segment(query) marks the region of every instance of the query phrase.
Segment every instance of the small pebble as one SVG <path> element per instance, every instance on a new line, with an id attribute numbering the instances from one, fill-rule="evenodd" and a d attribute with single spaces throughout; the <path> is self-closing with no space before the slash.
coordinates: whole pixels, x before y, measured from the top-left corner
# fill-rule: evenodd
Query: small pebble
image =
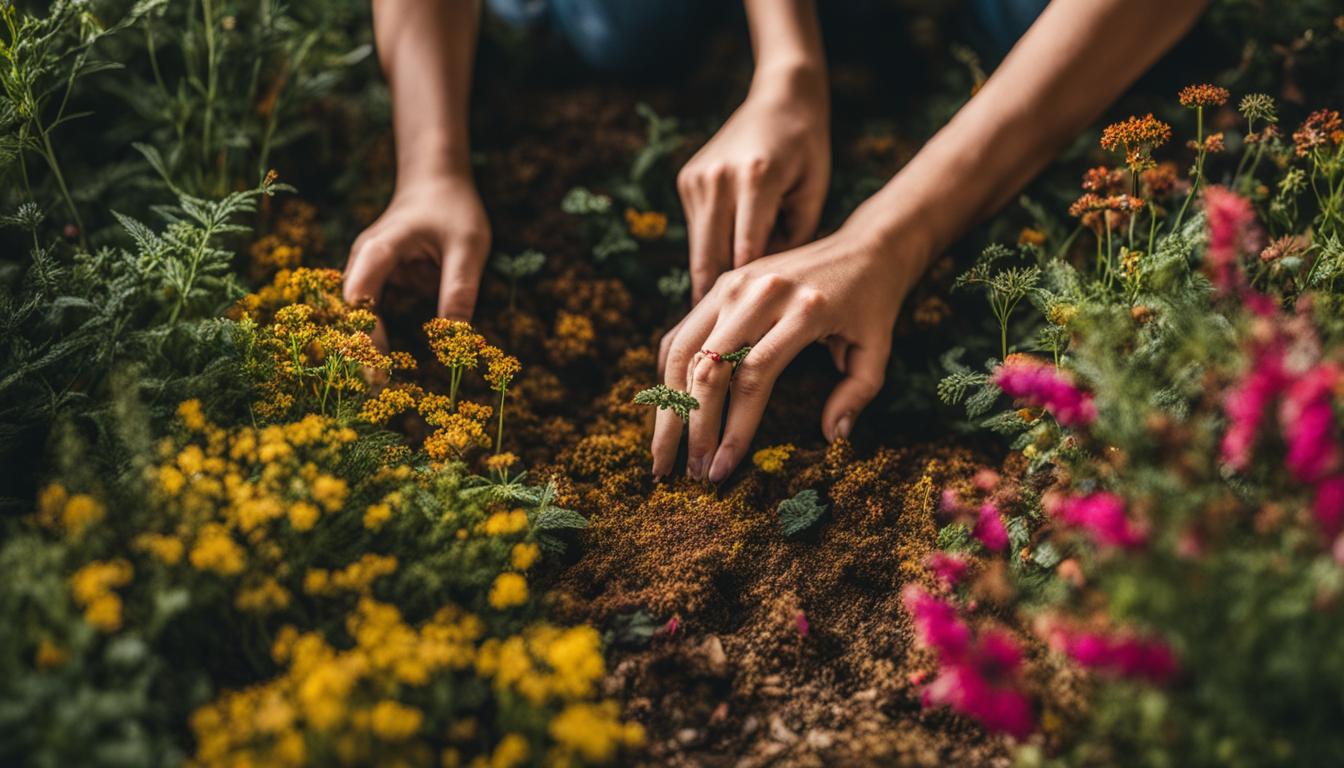
<path id="1" fill-rule="evenodd" d="M 780 715 L 776 714 L 771 716 L 769 723 L 769 730 L 771 738 L 775 741 L 784 744 L 791 744 L 797 741 L 798 737 L 784 722 Z"/>

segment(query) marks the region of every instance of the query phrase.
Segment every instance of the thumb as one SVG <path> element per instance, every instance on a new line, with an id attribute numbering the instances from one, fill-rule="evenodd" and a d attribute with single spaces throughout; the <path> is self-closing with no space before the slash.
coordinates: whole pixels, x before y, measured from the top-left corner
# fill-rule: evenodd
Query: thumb
<path id="1" fill-rule="evenodd" d="M 857 417 L 879 392 L 884 382 L 887 364 L 890 356 L 890 338 L 888 334 L 872 341 L 850 346 L 846 357 L 845 376 L 837 385 L 824 406 L 822 416 L 822 432 L 828 441 L 849 437 Z"/>
<path id="2" fill-rule="evenodd" d="M 476 241 L 451 243 L 444 248 L 437 313 L 441 317 L 459 320 L 470 320 L 476 303 L 488 245 Z"/>

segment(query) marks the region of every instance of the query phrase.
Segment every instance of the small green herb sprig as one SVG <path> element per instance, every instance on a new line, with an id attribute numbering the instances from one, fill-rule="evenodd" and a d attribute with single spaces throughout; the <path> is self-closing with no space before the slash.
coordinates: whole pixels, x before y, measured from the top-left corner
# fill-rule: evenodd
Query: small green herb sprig
<path id="1" fill-rule="evenodd" d="M 643 390 L 635 395 L 633 402 L 642 405 L 652 405 L 661 410 L 665 409 L 670 410 L 678 416 L 684 422 L 689 420 L 690 411 L 700 408 L 698 400 L 689 393 L 674 389 L 662 384 Z"/>

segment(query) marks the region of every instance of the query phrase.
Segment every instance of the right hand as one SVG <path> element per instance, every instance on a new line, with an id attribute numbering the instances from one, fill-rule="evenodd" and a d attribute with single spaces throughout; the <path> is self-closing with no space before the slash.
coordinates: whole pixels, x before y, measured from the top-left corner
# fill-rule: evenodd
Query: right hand
<path id="1" fill-rule="evenodd" d="M 438 267 L 439 279 L 437 314 L 442 317 L 469 321 L 477 299 L 480 278 L 489 252 L 491 234 L 489 222 L 473 181 L 467 175 L 446 175 L 421 179 L 397 188 L 388 207 L 353 243 L 344 273 L 344 299 L 351 304 L 372 304 L 376 308 L 381 302 L 386 284 L 397 275 L 404 277 L 417 268 Z M 386 349 L 386 334 L 380 321 L 374 340 Z"/>

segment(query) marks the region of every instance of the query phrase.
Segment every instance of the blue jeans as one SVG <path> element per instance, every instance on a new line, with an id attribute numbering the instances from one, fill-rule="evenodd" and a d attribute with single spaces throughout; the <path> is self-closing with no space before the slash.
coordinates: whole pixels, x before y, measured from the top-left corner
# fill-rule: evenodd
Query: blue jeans
<path id="1" fill-rule="evenodd" d="M 683 53 L 703 28 L 713 12 L 725 9 L 730 3 L 726 0 L 488 0 L 488 6 L 495 15 L 511 26 L 530 27 L 550 21 L 588 64 L 599 70 L 616 73 L 644 70 Z M 1006 52 L 1033 22 L 1049 0 L 969 0 L 970 9 L 999 54 Z"/>

